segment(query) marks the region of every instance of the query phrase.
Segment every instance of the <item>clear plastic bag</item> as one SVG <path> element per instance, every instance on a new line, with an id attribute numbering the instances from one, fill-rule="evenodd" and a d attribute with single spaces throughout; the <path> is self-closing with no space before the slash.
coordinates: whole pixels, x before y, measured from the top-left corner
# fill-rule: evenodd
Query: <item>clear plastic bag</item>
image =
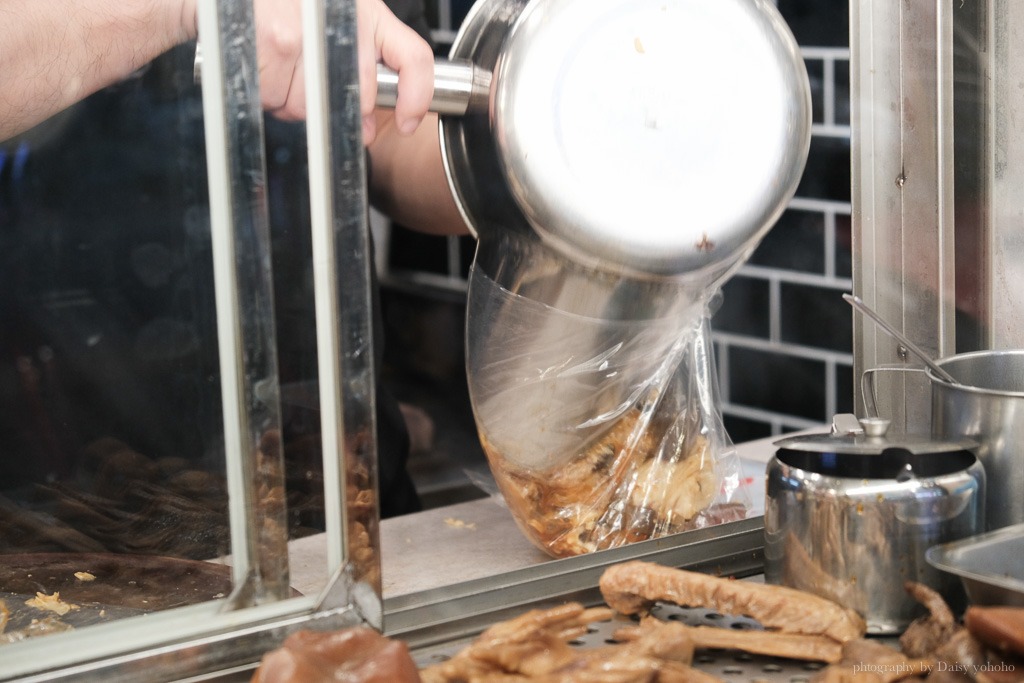
<path id="1" fill-rule="evenodd" d="M 567 263 L 542 248 L 531 246 L 525 258 L 520 244 L 512 257 L 477 258 L 470 276 L 467 340 L 470 393 L 480 438 L 498 488 L 520 528 L 533 543 L 555 557 L 574 555 L 745 517 L 749 506 L 740 487 L 740 464 L 721 421 L 709 328 L 709 306 L 713 290 L 685 291 L 669 285 L 640 282 L 617 276 L 599 276 Z"/>

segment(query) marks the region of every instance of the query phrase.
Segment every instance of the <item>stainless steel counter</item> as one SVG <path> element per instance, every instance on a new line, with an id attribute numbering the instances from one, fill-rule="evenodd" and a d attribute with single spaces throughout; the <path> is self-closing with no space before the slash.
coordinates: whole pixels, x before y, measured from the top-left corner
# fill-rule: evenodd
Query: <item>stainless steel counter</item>
<path id="1" fill-rule="evenodd" d="M 385 520 L 381 524 L 383 591 L 386 600 L 512 571 L 524 569 L 554 560 L 527 540 L 500 499 L 490 497 Z M 326 550 L 323 534 L 295 540 L 290 545 L 292 587 L 304 594 L 319 592 L 326 580 L 321 570 L 325 565 Z M 741 462 L 746 493 L 750 500 L 752 515 L 763 515 L 763 468 L 774 451 L 774 437 L 737 445 L 737 454 Z"/>
<path id="2" fill-rule="evenodd" d="M 381 523 L 382 567 L 386 633 L 401 637 L 414 646 L 428 642 L 449 640 L 477 630 L 505 615 L 549 601 L 556 602 L 568 599 L 597 600 L 596 582 L 606 566 L 633 558 L 738 576 L 759 574 L 763 566 L 764 466 L 774 451 L 771 438 L 737 445 L 744 494 L 750 505 L 749 519 L 586 555 L 559 559 L 552 558 L 529 542 L 499 498 L 489 497 L 386 520 Z M 323 534 L 296 540 L 290 544 L 291 586 L 305 594 L 318 594 L 325 583 L 325 544 Z"/>

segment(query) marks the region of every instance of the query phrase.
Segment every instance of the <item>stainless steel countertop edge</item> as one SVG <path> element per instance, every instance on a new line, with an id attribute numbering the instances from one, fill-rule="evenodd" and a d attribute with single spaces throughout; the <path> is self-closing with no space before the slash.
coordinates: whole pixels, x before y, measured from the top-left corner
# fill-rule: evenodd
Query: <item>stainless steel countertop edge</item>
<path id="1" fill-rule="evenodd" d="M 763 571 L 764 525 L 763 515 L 742 520 L 580 556 L 555 560 L 492 576 L 385 599 L 385 634 L 400 637 L 412 647 L 420 647 L 432 642 L 450 640 L 457 634 L 468 634 L 498 620 L 512 608 L 520 611 L 544 604 L 576 600 L 591 604 L 600 602 L 598 582 L 603 571 L 611 565 L 631 560 L 639 560 L 740 578 Z"/>

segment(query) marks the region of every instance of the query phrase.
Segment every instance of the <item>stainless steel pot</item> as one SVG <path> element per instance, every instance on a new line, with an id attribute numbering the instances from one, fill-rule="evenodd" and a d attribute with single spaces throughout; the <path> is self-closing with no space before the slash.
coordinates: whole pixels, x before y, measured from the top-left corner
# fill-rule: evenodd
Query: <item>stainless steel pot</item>
<path id="1" fill-rule="evenodd" d="M 985 474 L 973 451 L 975 443 L 904 436 L 889 438 L 851 430 L 841 433 L 791 437 L 777 442 L 778 450 L 767 467 L 765 526 L 765 580 L 812 592 L 856 610 L 864 616 L 870 633 L 885 634 L 900 632 L 924 610 L 904 589 L 904 581 L 918 581 L 942 592 L 955 604 L 962 591 L 956 579 L 934 569 L 924 556 L 931 546 L 971 536 L 983 528 Z"/>
<path id="2" fill-rule="evenodd" d="M 939 366 L 951 374 L 960 384 L 952 384 L 939 378 L 930 370 L 926 372 L 932 386 L 932 433 L 939 438 L 972 438 L 979 443 L 978 456 L 986 471 L 989 483 L 989 492 L 986 513 L 987 529 L 997 529 L 1024 522 L 1024 350 L 1000 350 L 960 354 L 938 361 Z"/>
<path id="3" fill-rule="evenodd" d="M 451 50 L 452 61 L 439 63 L 435 102 L 441 117 L 441 135 L 450 186 L 463 214 L 483 243 L 495 235 L 511 232 L 547 242 L 582 265 L 645 278 L 660 277 L 717 282 L 743 263 L 786 206 L 802 174 L 810 139 L 811 111 L 807 72 L 795 41 L 771 2 L 756 0 L 478 0 L 466 18 Z M 396 78 L 384 69 L 378 79 L 382 104 L 394 104 Z"/>
<path id="4" fill-rule="evenodd" d="M 1024 350 L 991 350 L 956 355 L 936 361 L 937 365 L 953 377 L 957 383 L 948 382 L 927 368 L 912 366 L 885 366 L 866 370 L 862 376 L 862 390 L 869 415 L 876 415 L 877 400 L 874 377 L 880 372 L 924 372 L 929 381 L 931 389 L 930 423 L 932 435 L 939 439 L 969 438 L 979 443 L 977 455 L 986 471 L 989 483 L 986 512 L 987 528 L 991 530 L 1024 523 L 1024 401 Z"/>

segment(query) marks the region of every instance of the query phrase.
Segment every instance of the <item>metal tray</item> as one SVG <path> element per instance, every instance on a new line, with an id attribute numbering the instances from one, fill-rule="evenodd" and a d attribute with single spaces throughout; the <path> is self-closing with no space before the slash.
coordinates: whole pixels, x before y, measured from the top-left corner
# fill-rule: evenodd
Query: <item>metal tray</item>
<path id="1" fill-rule="evenodd" d="M 1024 606 L 1024 523 L 930 548 L 926 554 L 927 561 L 934 567 L 960 577 L 970 602 L 979 605 L 997 605 Z"/>
<path id="2" fill-rule="evenodd" d="M 747 654 L 736 650 L 704 649 L 696 651 L 692 665 L 696 669 L 712 675 L 727 683 L 808 683 L 825 665 L 819 662 L 802 661 L 769 656 Z M 679 621 L 689 626 L 710 626 L 735 629 L 762 629 L 761 625 L 749 617 L 724 615 L 714 611 L 700 608 L 686 608 L 659 602 L 652 610 L 652 616 L 659 619 Z M 588 634 L 570 643 L 574 647 L 586 649 L 605 645 L 612 641 L 612 635 L 616 629 L 636 622 L 617 614 L 612 620 L 591 624 Z M 413 650 L 411 655 L 420 668 L 446 661 L 472 642 L 472 637 Z"/>

